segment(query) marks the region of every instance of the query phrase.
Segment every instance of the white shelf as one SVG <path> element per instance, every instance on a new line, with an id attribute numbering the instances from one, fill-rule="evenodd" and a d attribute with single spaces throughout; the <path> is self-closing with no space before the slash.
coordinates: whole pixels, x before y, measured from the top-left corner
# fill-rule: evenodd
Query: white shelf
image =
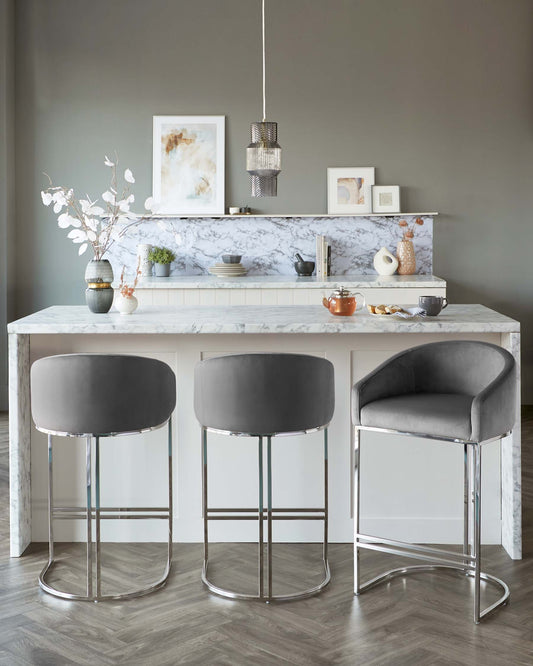
<path id="1" fill-rule="evenodd" d="M 144 216 L 147 219 L 168 219 L 172 218 L 181 219 L 197 219 L 247 218 L 255 217 L 268 218 L 354 218 L 358 217 L 371 218 L 393 217 L 430 216 L 434 217 L 440 214 L 437 212 L 402 212 L 400 213 L 385 213 L 335 214 L 318 213 L 314 214 L 270 214 L 258 213 L 229 215 L 231 214 L 217 215 L 212 214 L 198 215 L 176 214 L 155 214 Z"/>

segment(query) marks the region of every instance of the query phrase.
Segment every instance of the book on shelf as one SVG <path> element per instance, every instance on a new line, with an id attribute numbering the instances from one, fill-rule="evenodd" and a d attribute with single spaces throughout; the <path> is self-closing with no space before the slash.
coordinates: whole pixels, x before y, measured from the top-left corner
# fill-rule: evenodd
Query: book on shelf
<path id="1" fill-rule="evenodd" d="M 316 274 L 317 278 L 323 279 L 331 274 L 331 245 L 326 241 L 326 237 L 322 235 L 316 235 Z"/>

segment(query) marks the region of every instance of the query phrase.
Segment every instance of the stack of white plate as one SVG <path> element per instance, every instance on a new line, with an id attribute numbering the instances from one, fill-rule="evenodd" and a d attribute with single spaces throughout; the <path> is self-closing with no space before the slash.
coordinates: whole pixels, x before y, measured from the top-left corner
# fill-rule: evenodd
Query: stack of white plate
<path id="1" fill-rule="evenodd" d="M 217 263 L 208 268 L 209 273 L 218 277 L 236 277 L 245 275 L 247 271 L 244 266 L 240 263 Z"/>

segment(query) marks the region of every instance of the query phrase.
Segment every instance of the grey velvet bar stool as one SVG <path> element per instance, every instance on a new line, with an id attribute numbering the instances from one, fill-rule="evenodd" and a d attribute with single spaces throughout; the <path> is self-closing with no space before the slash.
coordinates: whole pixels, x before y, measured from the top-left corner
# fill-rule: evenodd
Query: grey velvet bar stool
<path id="1" fill-rule="evenodd" d="M 474 623 L 509 601 L 509 588 L 502 580 L 481 571 L 481 457 L 483 444 L 507 436 L 515 424 L 517 392 L 517 381 L 514 358 L 509 352 L 498 346 L 484 342 L 456 340 L 425 344 L 396 354 L 354 385 L 352 392 L 352 417 L 355 428 L 354 519 L 354 591 L 357 595 L 395 576 L 444 569 L 474 578 Z M 412 544 L 361 533 L 359 528 L 360 508 L 361 443 L 360 432 L 364 430 L 401 434 L 462 444 L 464 456 L 464 528 L 462 553 Z M 359 551 L 363 548 L 427 561 L 433 564 L 397 568 L 386 572 L 364 583 L 360 583 Z M 504 592 L 497 601 L 484 609 L 480 609 L 480 580 L 496 585 Z"/>
<path id="2" fill-rule="evenodd" d="M 98 601 L 133 598 L 155 591 L 164 585 L 170 573 L 172 554 L 172 439 L 171 418 L 176 402 L 176 382 L 174 372 L 162 361 L 137 356 L 96 354 L 70 354 L 42 358 L 33 364 L 31 370 L 31 411 L 36 428 L 48 435 L 48 494 L 49 560 L 39 576 L 40 587 L 46 592 L 58 597 L 71 600 Z M 100 439 L 120 435 L 147 432 L 161 427 L 168 423 L 168 438 L 165 455 L 168 467 L 168 507 L 101 507 L 100 502 Z M 102 594 L 101 575 L 102 571 L 100 525 L 101 519 L 162 519 L 168 521 L 168 541 L 166 565 L 162 576 L 148 586 L 122 593 Z M 86 521 L 86 594 L 78 594 L 59 589 L 46 578 L 56 564 L 54 557 L 54 523 L 55 519 L 81 519 Z M 53 492 L 53 435 L 86 438 L 85 454 L 86 464 L 86 506 L 75 507 L 55 506 Z M 95 442 L 94 465 L 92 451 L 93 437 Z M 93 546 L 92 529 L 94 519 L 95 538 Z M 93 567 L 96 572 L 93 586 Z"/>
<path id="3" fill-rule="evenodd" d="M 284 601 L 308 597 L 321 591 L 330 581 L 328 558 L 328 506 L 327 429 L 334 412 L 334 373 L 332 364 L 327 359 L 300 354 L 259 353 L 222 356 L 200 361 L 195 369 L 194 406 L 197 418 L 202 428 L 203 475 L 204 562 L 201 579 L 211 592 L 231 599 L 251 599 Z M 274 508 L 272 493 L 272 460 L 271 439 L 280 435 L 309 433 L 324 430 L 324 506 L 317 508 Z M 258 508 L 210 508 L 208 501 L 208 432 L 258 438 Z M 293 593 L 274 595 L 272 587 L 272 521 L 293 519 L 319 520 L 324 522 L 323 553 L 324 578 L 318 585 Z M 258 522 L 258 591 L 256 595 L 237 592 L 217 586 L 208 578 L 209 554 L 208 522 L 214 520 L 236 520 L 254 520 Z M 264 478 L 263 461 L 263 438 L 267 439 L 266 456 L 266 484 Z M 267 527 L 267 557 L 264 563 L 264 520 Z M 264 485 L 266 489 L 266 509 L 264 505 Z"/>

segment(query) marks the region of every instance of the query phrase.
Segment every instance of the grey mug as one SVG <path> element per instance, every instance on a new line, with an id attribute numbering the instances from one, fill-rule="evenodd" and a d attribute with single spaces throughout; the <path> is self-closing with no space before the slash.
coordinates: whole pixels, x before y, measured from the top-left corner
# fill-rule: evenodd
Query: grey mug
<path id="1" fill-rule="evenodd" d="M 419 307 L 425 311 L 426 315 L 431 316 L 436 316 L 440 313 L 442 309 L 446 308 L 448 304 L 448 301 L 446 297 L 434 296 L 419 296 Z"/>

